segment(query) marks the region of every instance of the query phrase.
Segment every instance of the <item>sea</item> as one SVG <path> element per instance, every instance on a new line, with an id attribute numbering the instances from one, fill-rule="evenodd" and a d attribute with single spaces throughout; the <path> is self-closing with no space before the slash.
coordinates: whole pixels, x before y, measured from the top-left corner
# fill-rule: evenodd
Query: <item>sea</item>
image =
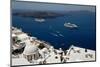
<path id="1" fill-rule="evenodd" d="M 65 16 L 61 16 L 53 18 L 45 18 L 45 20 L 46 21 L 42 22 L 35 21 L 35 18 L 33 17 L 24 17 L 20 16 L 12 15 L 12 26 L 19 28 L 21 28 L 23 32 L 27 33 L 30 36 L 36 37 L 40 40 L 42 40 L 48 42 L 57 49 L 61 48 L 65 50 L 69 48 L 71 45 L 75 45 L 75 46 L 84 48 L 94 50 L 96 50 L 96 17 L 95 12 L 87 11 L 77 11 L 67 14 L 63 15 Z M 68 23 L 69 22 L 77 25 L 79 27 L 76 29 L 71 29 L 64 26 L 64 23 Z"/>

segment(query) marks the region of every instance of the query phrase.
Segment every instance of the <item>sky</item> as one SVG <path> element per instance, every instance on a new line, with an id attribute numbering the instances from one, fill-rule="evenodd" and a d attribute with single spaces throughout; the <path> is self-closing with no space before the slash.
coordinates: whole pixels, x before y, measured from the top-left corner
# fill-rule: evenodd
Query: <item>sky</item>
<path id="1" fill-rule="evenodd" d="M 27 10 L 39 10 L 43 11 L 47 10 L 52 11 L 73 11 L 80 10 L 78 11 L 82 10 L 86 10 L 90 11 L 95 12 L 95 6 L 90 6 L 88 5 L 89 6 L 84 5 L 86 6 L 81 5 L 77 5 L 65 4 L 66 5 L 62 4 L 55 4 L 45 3 L 41 3 L 37 2 L 39 3 L 35 2 L 21 2 L 19 1 L 15 2 L 17 1 L 12 1 L 12 9 L 18 10 L 16 9 Z"/>

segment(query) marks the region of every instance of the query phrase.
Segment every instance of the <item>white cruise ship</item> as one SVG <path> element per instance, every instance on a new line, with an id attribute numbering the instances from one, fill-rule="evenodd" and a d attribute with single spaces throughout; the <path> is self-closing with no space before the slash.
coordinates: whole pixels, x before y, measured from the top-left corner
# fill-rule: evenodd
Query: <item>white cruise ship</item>
<path id="1" fill-rule="evenodd" d="M 64 26 L 68 28 L 75 29 L 73 28 L 77 28 L 79 27 L 75 24 L 73 24 L 69 22 L 68 23 L 64 23 Z"/>
<path id="2" fill-rule="evenodd" d="M 34 20 L 37 22 L 44 22 L 46 20 L 42 18 L 35 18 Z"/>

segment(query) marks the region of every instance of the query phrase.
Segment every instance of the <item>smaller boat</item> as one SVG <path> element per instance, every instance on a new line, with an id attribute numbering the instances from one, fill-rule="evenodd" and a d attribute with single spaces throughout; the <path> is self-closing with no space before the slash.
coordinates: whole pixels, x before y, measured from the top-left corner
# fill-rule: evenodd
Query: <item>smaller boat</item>
<path id="1" fill-rule="evenodd" d="M 59 36 L 64 37 L 64 35 L 60 34 L 59 35 Z"/>
<path id="2" fill-rule="evenodd" d="M 42 18 L 35 18 L 34 20 L 37 22 L 44 22 L 46 20 Z"/>
<path id="3" fill-rule="evenodd" d="M 58 37 L 58 35 L 54 33 L 49 33 L 52 35 Z"/>
<path id="4" fill-rule="evenodd" d="M 64 26 L 71 29 L 77 28 L 79 27 L 75 24 L 73 24 L 69 22 L 68 23 L 64 23 Z"/>
<path id="5" fill-rule="evenodd" d="M 60 34 L 60 31 L 56 31 L 56 33 Z"/>

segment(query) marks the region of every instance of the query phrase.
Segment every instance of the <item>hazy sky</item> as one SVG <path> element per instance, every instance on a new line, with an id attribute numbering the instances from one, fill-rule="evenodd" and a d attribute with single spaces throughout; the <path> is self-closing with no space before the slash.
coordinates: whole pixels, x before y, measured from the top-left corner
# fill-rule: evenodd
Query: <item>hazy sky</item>
<path id="1" fill-rule="evenodd" d="M 72 5 L 68 4 L 64 5 L 58 4 L 54 4 L 42 3 L 28 2 L 17 2 L 13 1 L 12 4 L 12 9 L 17 9 L 30 10 L 39 10 L 43 11 L 47 10 L 54 11 L 70 11 L 83 10 L 93 11 L 94 13 L 95 9 L 95 6 L 88 6 L 76 5 Z"/>

